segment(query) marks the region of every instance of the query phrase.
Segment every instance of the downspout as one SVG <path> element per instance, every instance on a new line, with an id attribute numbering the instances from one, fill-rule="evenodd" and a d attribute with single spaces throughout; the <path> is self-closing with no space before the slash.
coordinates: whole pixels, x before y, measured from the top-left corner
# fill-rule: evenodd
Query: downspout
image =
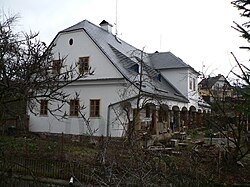
<path id="1" fill-rule="evenodd" d="M 107 118 L 107 132 L 106 136 L 109 137 L 110 135 L 110 131 L 109 133 L 110 129 L 110 113 L 111 103 L 108 107 Z"/>

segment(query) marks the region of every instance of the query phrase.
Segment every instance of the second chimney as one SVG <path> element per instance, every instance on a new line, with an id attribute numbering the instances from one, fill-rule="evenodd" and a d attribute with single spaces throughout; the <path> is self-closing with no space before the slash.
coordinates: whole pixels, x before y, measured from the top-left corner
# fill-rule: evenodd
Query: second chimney
<path id="1" fill-rule="evenodd" d="M 101 27 L 102 28 L 108 32 L 108 33 L 112 33 L 112 29 L 113 25 L 104 20 L 99 24 Z"/>

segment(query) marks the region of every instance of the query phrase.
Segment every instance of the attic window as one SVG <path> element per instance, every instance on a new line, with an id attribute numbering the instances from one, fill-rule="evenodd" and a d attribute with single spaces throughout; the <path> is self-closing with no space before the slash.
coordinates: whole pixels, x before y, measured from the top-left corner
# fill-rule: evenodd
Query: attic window
<path id="1" fill-rule="evenodd" d="M 89 71 L 89 57 L 88 56 L 86 57 L 79 57 L 78 67 L 80 75 L 81 74 L 88 73 Z"/>
<path id="2" fill-rule="evenodd" d="M 72 37 L 69 41 L 69 45 L 73 45 L 73 40 Z"/>

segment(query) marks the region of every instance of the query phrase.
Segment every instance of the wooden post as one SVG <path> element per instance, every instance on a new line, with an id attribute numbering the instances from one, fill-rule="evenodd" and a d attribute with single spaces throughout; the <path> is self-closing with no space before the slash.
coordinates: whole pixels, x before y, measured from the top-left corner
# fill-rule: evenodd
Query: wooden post
<path id="1" fill-rule="evenodd" d="M 63 160 L 64 156 L 63 153 L 64 155 L 64 134 L 62 131 L 61 142 L 61 147 L 60 151 L 61 151 L 60 155 L 60 159 Z"/>
<path id="2" fill-rule="evenodd" d="M 170 110 L 168 110 L 167 113 L 167 130 L 169 131 L 171 129 L 170 124 L 170 117 L 171 119 L 170 114 Z"/>
<path id="3" fill-rule="evenodd" d="M 153 134 L 157 134 L 158 130 L 159 131 L 157 127 L 157 120 L 156 111 L 155 107 L 152 111 L 152 132 Z"/>

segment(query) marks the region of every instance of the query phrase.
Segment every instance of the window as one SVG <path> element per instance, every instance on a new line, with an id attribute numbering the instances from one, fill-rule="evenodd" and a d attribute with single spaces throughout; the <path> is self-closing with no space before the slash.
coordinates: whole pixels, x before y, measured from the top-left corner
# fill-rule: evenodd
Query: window
<path id="1" fill-rule="evenodd" d="M 189 90 L 191 90 L 195 91 L 196 89 L 196 79 L 195 78 L 191 78 L 190 76 L 189 81 Z"/>
<path id="2" fill-rule="evenodd" d="M 79 67 L 78 66 L 79 69 L 79 73 L 82 74 L 90 72 L 89 71 L 89 57 L 79 57 L 79 65 L 78 63 Z"/>
<path id="3" fill-rule="evenodd" d="M 41 100 L 40 103 L 40 115 L 48 115 L 48 100 Z"/>
<path id="4" fill-rule="evenodd" d="M 195 92 L 196 88 L 196 80 L 197 79 L 193 78 L 193 89 Z"/>
<path id="5" fill-rule="evenodd" d="M 69 41 L 69 44 L 72 45 L 73 45 L 73 41 L 72 37 Z"/>
<path id="6" fill-rule="evenodd" d="M 159 73 L 157 77 L 157 78 L 161 83 L 161 74 Z"/>
<path id="7" fill-rule="evenodd" d="M 60 74 L 60 72 L 62 65 L 62 61 L 60 60 L 53 60 L 52 67 L 52 73 L 55 74 Z"/>
<path id="8" fill-rule="evenodd" d="M 79 100 L 75 99 L 74 100 L 70 100 L 70 116 L 78 116 L 79 108 Z"/>
<path id="9" fill-rule="evenodd" d="M 99 117 L 100 115 L 100 100 L 98 99 L 92 99 L 94 100 L 90 100 L 90 117 Z"/>
<path id="10" fill-rule="evenodd" d="M 192 79 L 190 77 L 189 85 L 189 89 L 192 90 L 193 82 L 192 84 Z"/>

